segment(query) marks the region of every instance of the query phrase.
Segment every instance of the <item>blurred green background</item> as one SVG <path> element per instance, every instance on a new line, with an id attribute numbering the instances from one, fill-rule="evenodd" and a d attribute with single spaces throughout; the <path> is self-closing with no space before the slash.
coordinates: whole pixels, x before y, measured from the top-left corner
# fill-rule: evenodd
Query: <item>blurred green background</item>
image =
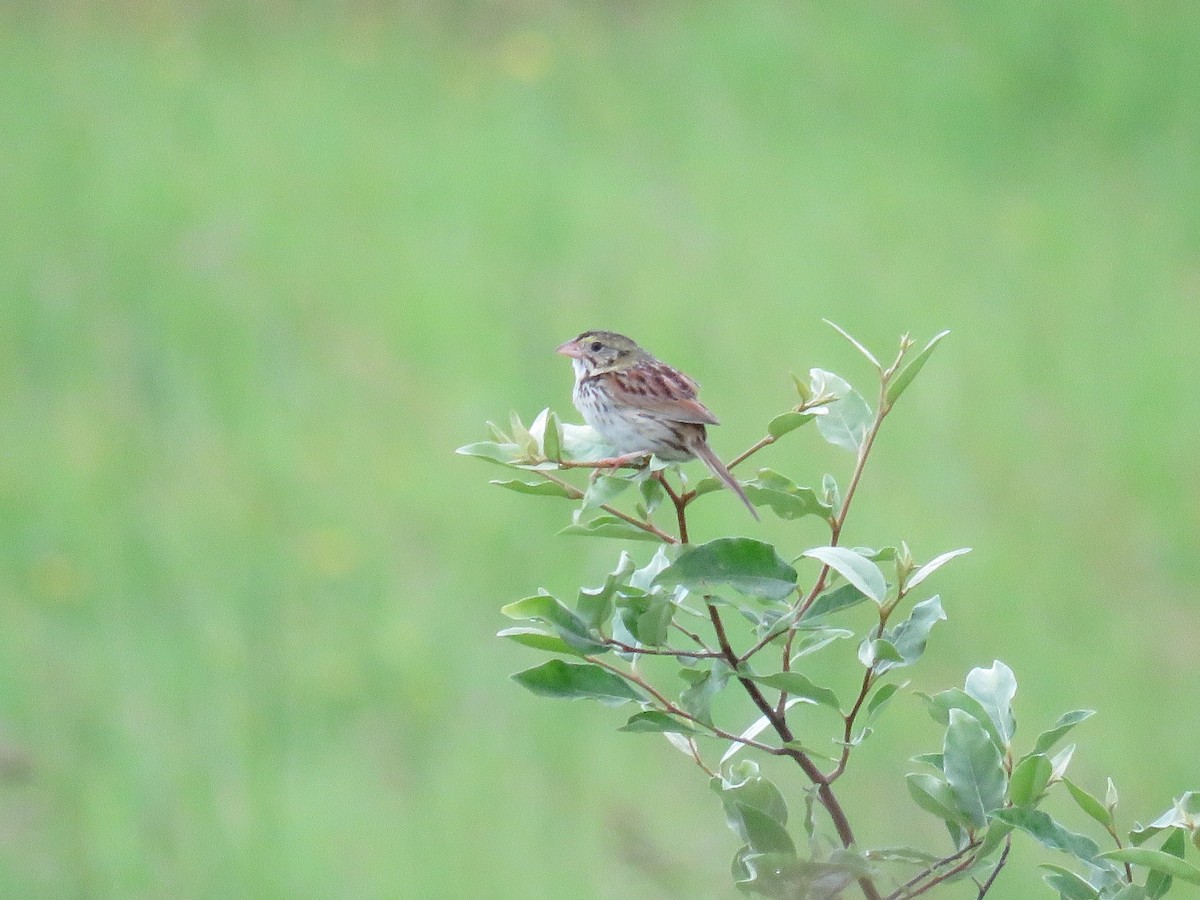
<path id="1" fill-rule="evenodd" d="M 726 458 L 758 438 L 768 417 L 792 403 L 789 373 L 821 365 L 868 387 L 865 365 L 820 319 L 830 317 L 885 355 L 899 334 L 953 329 L 883 435 L 846 535 L 853 544 L 909 542 L 920 559 L 963 544 L 977 549 L 936 578 L 948 612 L 912 687 L 939 690 L 999 656 L 1017 671 L 1020 733 L 1027 740 L 1071 707 L 1101 710 L 1079 730 L 1074 776 L 1093 791 L 1115 777 L 1128 820 L 1152 817 L 1200 779 L 1200 553 L 1200 361 L 1200 6 L 1190 3 L 561 3 L 112 3 L 8 4 L 0 14 L 0 491 L 0 895 L 26 898 L 732 897 L 727 865 L 737 845 L 700 773 L 656 736 L 617 734 L 621 711 L 539 700 L 506 679 L 539 658 L 497 638 L 500 605 L 543 586 L 567 597 L 611 568 L 621 545 L 554 536 L 568 508 L 488 488 L 500 470 L 451 454 L 511 410 L 570 409 L 570 369 L 552 348 L 588 326 L 620 329 L 698 378 L 722 422 L 713 443 Z M 911 696 L 897 702 L 845 782 L 846 803 L 864 841 L 945 840 L 902 789 L 907 755 L 933 749 L 937 732 Z M 697 508 L 695 538 L 749 532 L 797 551 L 822 539 L 814 528 L 751 523 L 733 498 L 718 494 Z M 850 464 L 806 429 L 761 460 L 809 484 Z M 1036 851 L 1023 841 L 991 897 L 1037 896 Z M 1083 816 L 1059 801 L 1050 810 L 1081 831 Z"/>

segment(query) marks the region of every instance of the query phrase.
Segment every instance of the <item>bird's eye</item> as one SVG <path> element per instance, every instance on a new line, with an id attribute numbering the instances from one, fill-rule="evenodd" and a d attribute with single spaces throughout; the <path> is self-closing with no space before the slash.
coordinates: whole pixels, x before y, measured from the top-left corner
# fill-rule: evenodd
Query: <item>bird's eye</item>
<path id="1" fill-rule="evenodd" d="M 593 341 L 590 345 L 590 350 L 593 352 L 598 352 L 602 349 L 603 345 L 600 341 Z"/>

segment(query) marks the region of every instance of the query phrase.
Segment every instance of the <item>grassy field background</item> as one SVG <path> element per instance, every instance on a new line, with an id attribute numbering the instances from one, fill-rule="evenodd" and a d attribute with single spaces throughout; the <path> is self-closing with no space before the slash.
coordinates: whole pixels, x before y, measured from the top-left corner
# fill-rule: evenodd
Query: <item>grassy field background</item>
<path id="1" fill-rule="evenodd" d="M 496 639 L 500 605 L 542 586 L 567 595 L 611 568 L 620 545 L 554 537 L 568 510 L 486 487 L 495 470 L 451 454 L 511 410 L 569 409 L 570 369 L 552 348 L 588 326 L 621 329 L 696 376 L 723 423 L 713 443 L 727 457 L 760 436 L 765 420 L 791 403 L 789 371 L 828 367 L 865 386 L 870 373 L 820 318 L 830 317 L 885 354 L 900 332 L 952 331 L 884 434 L 846 537 L 859 545 L 908 540 L 920 558 L 963 544 L 976 550 L 938 577 L 947 612 L 913 688 L 942 689 L 998 656 L 1017 671 L 1020 732 L 1027 739 L 1072 707 L 1101 710 L 1080 732 L 1074 775 L 1093 791 L 1111 774 L 1123 792 L 1126 820 L 1151 817 L 1200 780 L 1200 552 L 1200 359 L 1200 6 L 1189 4 L 478 3 L 428 4 L 75 3 L 0 10 L 0 616 L 0 896 L 25 898 L 728 897 L 733 838 L 700 774 L 655 736 L 616 734 L 620 712 L 537 700 L 506 679 L 536 655 Z M 907 696 L 864 750 L 846 800 L 863 839 L 890 843 L 938 831 L 903 792 L 904 758 L 937 740 Z M 751 532 L 799 549 L 819 531 L 749 522 L 735 501 L 715 497 L 696 515 L 696 538 Z M 803 432 L 764 462 L 809 483 L 849 463 Z M 1036 897 L 1038 854 L 1025 841 L 992 897 Z M 1085 820 L 1060 802 L 1051 809 L 1078 830 Z"/>

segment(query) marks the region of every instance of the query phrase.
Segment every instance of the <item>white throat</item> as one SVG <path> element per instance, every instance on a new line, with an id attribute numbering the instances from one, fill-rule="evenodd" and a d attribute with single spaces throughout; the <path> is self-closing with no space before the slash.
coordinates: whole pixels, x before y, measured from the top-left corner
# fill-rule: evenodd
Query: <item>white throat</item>
<path id="1" fill-rule="evenodd" d="M 587 373 L 584 363 L 580 358 L 572 358 L 572 364 L 575 376 L 575 381 L 577 385 L 584 379 Z"/>

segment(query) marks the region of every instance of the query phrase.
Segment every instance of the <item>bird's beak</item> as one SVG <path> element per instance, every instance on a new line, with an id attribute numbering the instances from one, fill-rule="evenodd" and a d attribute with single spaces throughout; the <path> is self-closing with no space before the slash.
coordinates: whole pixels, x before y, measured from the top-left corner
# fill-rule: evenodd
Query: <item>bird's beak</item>
<path id="1" fill-rule="evenodd" d="M 572 340 L 564 343 L 557 348 L 556 352 L 562 355 L 576 359 L 582 358 L 583 352 L 576 342 Z"/>

